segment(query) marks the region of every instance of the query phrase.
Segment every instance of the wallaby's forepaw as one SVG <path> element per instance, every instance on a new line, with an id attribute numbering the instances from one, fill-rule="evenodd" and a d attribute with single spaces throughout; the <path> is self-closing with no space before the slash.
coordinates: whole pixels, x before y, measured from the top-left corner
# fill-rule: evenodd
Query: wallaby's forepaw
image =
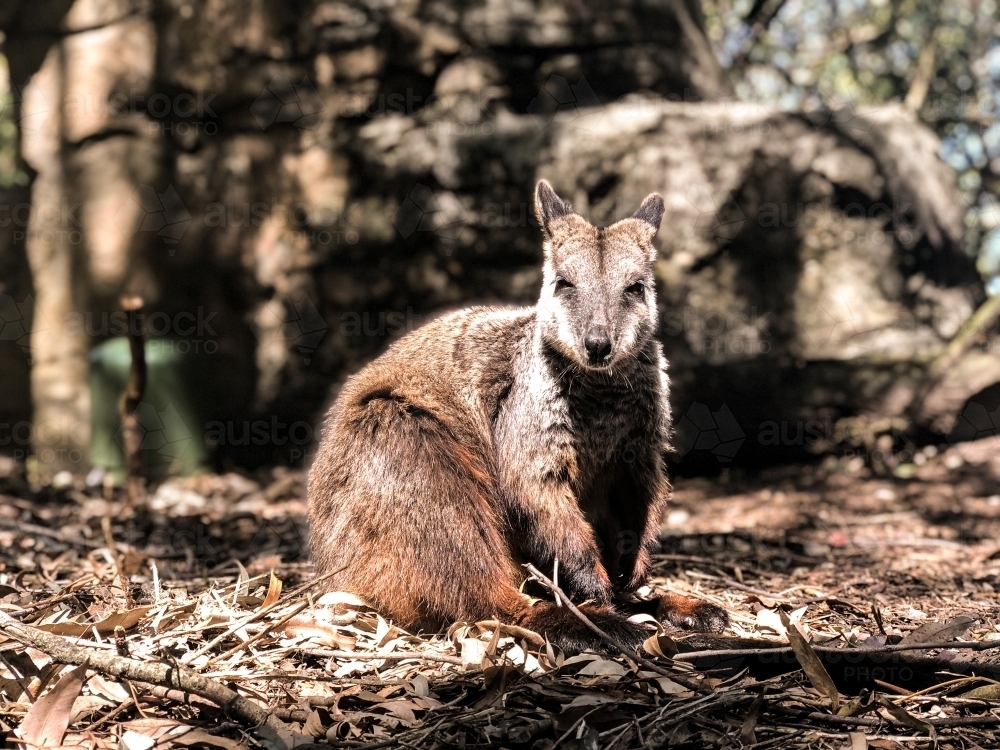
<path id="1" fill-rule="evenodd" d="M 723 631 L 729 624 L 729 618 L 725 610 L 713 604 L 698 599 L 672 594 L 668 594 L 661 597 L 656 616 L 658 620 L 686 630 L 718 633 Z"/>

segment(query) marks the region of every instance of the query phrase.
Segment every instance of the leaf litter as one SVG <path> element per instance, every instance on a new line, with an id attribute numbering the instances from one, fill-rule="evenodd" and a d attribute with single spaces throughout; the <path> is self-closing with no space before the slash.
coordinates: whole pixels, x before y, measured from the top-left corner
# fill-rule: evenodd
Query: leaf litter
<path id="1" fill-rule="evenodd" d="M 315 585 L 306 552 L 305 505 L 300 477 L 287 470 L 172 480 L 159 488 L 148 508 L 129 509 L 119 496 L 83 486 L 58 491 L 0 477 L 0 608 L 21 622 L 93 649 L 144 661 L 173 663 L 223 684 L 280 718 L 288 732 L 246 727 L 212 702 L 171 687 L 119 680 L 86 667 L 56 664 L 47 654 L 8 638 L 0 642 L 0 728 L 11 746 L 105 748 L 408 747 L 430 748 L 867 747 L 989 747 L 1000 720 L 1000 661 L 989 647 L 1000 640 L 996 609 L 1000 580 L 1000 505 L 985 478 L 953 461 L 904 480 L 834 463 L 750 477 L 679 480 L 650 585 L 711 600 L 730 611 L 733 625 L 723 638 L 666 631 L 651 632 L 644 651 L 669 674 L 652 671 L 628 656 L 564 655 L 534 633 L 488 620 L 454 625 L 446 634 L 411 633 L 380 616 L 356 596 Z M 929 642 L 950 648 L 905 650 Z"/>

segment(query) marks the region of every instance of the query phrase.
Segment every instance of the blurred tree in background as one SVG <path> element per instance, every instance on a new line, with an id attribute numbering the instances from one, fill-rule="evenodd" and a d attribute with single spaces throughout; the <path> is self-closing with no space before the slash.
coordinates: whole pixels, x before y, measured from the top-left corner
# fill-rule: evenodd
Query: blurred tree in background
<path id="1" fill-rule="evenodd" d="M 719 60 L 730 76 L 737 99 L 815 116 L 843 107 L 853 108 L 900 101 L 941 137 L 940 157 L 959 173 L 959 185 L 968 204 L 968 253 L 976 257 L 990 293 L 1000 295 L 1000 218 L 995 197 L 1000 190 L 1000 129 L 996 117 L 1000 102 L 1000 22 L 996 0 L 743 0 L 704 0 L 706 31 Z"/>
<path id="2" fill-rule="evenodd" d="M 0 54 L 0 188 L 27 184 L 29 176 L 22 170 L 18 156 L 17 127 L 15 121 L 14 98 L 17 94 L 16 89 L 11 86 L 6 58 Z M 2 34 L 0 34 L 0 48 L 2 48 Z"/>

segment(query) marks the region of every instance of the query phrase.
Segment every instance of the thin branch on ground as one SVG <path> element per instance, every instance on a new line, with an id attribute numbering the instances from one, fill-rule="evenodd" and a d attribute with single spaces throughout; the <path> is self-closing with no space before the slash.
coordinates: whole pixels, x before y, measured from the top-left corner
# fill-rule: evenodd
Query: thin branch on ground
<path id="1" fill-rule="evenodd" d="M 217 705 L 228 715 L 253 728 L 265 725 L 276 731 L 286 731 L 285 724 L 254 702 L 244 698 L 220 683 L 176 665 L 146 662 L 76 645 L 65 638 L 19 623 L 0 609 L 0 632 L 22 644 L 42 651 L 58 663 L 76 666 L 85 665 L 89 668 L 114 678 L 140 681 L 197 695 Z"/>

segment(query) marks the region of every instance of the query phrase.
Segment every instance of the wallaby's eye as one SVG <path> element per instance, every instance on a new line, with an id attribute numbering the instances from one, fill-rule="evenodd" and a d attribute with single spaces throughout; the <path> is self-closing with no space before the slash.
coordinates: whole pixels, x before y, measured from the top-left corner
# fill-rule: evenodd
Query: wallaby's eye
<path id="1" fill-rule="evenodd" d="M 633 296 L 640 297 L 644 294 L 645 288 L 645 284 L 641 281 L 637 281 L 625 289 L 625 294 Z"/>
<path id="2" fill-rule="evenodd" d="M 570 282 L 561 276 L 557 276 L 555 280 L 555 290 L 557 293 L 568 289 L 573 289 L 574 285 Z"/>

